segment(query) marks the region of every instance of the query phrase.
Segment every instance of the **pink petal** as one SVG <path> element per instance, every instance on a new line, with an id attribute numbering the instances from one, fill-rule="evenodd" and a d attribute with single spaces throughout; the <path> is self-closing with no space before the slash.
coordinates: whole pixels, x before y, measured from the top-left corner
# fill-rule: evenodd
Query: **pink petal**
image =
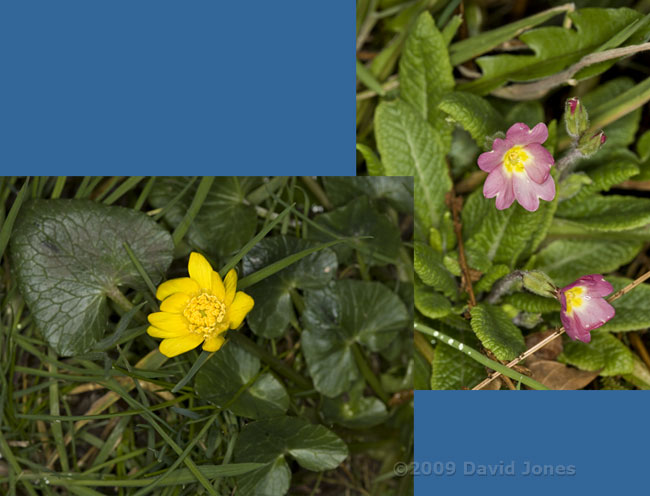
<path id="1" fill-rule="evenodd" d="M 599 297 L 591 298 L 587 296 L 583 298 L 583 304 L 574 308 L 573 311 L 574 315 L 577 316 L 582 326 L 583 331 L 590 331 L 601 326 L 615 316 L 615 308 L 602 298 Z"/>
<path id="2" fill-rule="evenodd" d="M 510 141 L 497 138 L 493 142 L 491 151 L 483 153 L 478 157 L 478 164 L 480 168 L 486 172 L 490 172 L 503 163 L 503 158 L 505 154 L 513 145 Z"/>
<path id="3" fill-rule="evenodd" d="M 531 143 L 536 143 L 540 144 L 545 142 L 548 137 L 548 129 L 544 123 L 537 124 L 532 130 L 524 123 L 516 123 L 511 126 L 506 135 L 507 139 L 512 141 L 516 144 L 523 146 L 527 145 Z"/>
<path id="4" fill-rule="evenodd" d="M 521 174 L 513 174 L 513 186 L 515 198 L 527 211 L 536 211 L 539 206 L 539 198 L 549 201 L 553 199 L 555 195 L 555 185 L 552 176 L 549 175 L 546 181 L 542 184 L 538 184 L 529 177 L 526 172 Z"/>
<path id="5" fill-rule="evenodd" d="M 552 156 L 542 145 L 535 143 L 526 145 L 525 150 L 531 157 L 525 164 L 525 169 L 531 179 L 540 184 L 546 181 L 550 172 L 550 168 L 554 164 L 554 160 Z"/>
<path id="6" fill-rule="evenodd" d="M 603 297 L 608 295 L 613 292 L 613 286 L 603 278 L 603 276 L 599 274 L 593 274 L 591 275 L 583 276 L 576 281 L 571 287 L 578 285 L 585 287 L 588 295 L 592 297 Z"/>
<path id="7" fill-rule="evenodd" d="M 585 330 L 577 314 L 574 311 L 572 316 L 567 315 L 565 311 L 562 311 L 560 315 L 563 326 L 568 336 L 573 340 L 579 340 L 586 343 L 590 342 L 591 338 L 590 332 Z"/>
<path id="8" fill-rule="evenodd" d="M 509 207 L 514 201 L 514 197 L 512 181 L 512 177 L 509 177 L 504 171 L 503 167 L 496 168 L 488 176 L 484 184 L 483 193 L 486 198 L 491 198 L 496 196 L 496 208 L 502 210 Z"/>
<path id="9" fill-rule="evenodd" d="M 478 160 L 478 164 L 479 168 L 489 173 L 502 164 L 503 160 L 503 154 L 498 153 L 494 150 L 492 151 L 483 153 L 479 155 Z"/>

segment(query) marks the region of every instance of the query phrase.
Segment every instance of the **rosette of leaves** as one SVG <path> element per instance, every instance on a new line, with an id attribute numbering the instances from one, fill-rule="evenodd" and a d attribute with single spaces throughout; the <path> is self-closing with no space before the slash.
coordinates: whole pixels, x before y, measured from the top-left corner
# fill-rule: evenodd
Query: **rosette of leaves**
<path id="1" fill-rule="evenodd" d="M 472 36 L 454 42 L 460 19 L 455 17 L 432 18 L 437 8 L 401 12 L 400 42 L 386 47 L 359 78 L 365 85 L 372 75 L 380 87 L 394 87 L 387 78 L 395 70 L 399 89 L 379 92 L 374 99 L 360 101 L 360 128 L 358 149 L 370 174 L 413 175 L 415 180 L 415 293 L 416 319 L 501 361 L 512 359 L 525 349 L 524 338 L 530 333 L 558 325 L 558 302 L 529 293 L 516 283 L 500 298 L 491 294 L 494 284 L 518 270 L 542 270 L 560 287 L 586 274 L 601 273 L 609 280 L 629 264 L 639 260 L 644 244 L 650 241 L 650 200 L 645 192 L 607 191 L 627 181 L 645 179 L 650 147 L 650 132 L 637 137 L 645 103 L 650 100 L 650 81 L 629 70 L 632 77 L 618 77 L 620 53 L 636 54 L 650 35 L 650 19 L 633 10 L 589 8 L 574 10 L 561 6 L 482 32 L 477 25 Z M 608 139 L 596 155 L 575 161 L 567 174 L 554 173 L 557 194 L 553 202 L 543 202 L 538 210 L 530 213 L 517 205 L 499 212 L 482 194 L 483 177 L 476 165 L 477 156 L 513 123 L 547 123 L 550 135 L 545 145 L 558 162 L 573 146 L 564 126 L 562 101 L 572 95 L 565 89 L 568 79 L 580 82 L 605 72 L 607 82 L 580 85 L 577 92 L 589 115 L 591 133 L 602 128 Z M 443 342 L 416 339 L 418 351 L 415 383 L 440 388 L 471 388 L 486 376 L 485 369 Z M 650 312 L 650 302 L 639 300 L 636 309 L 629 307 L 596 333 L 614 329 L 626 331 L 644 329 Z M 570 361 L 571 350 L 582 348 L 583 343 L 571 343 L 562 359 L 591 371 L 599 361 Z M 511 40 L 531 50 L 523 52 L 496 53 L 498 46 Z M 447 203 L 452 193 L 464 199 L 456 221 Z M 454 223 L 460 227 L 466 267 L 460 261 Z M 475 58 L 480 74 L 470 74 L 460 65 Z M 628 359 L 619 371 L 641 375 L 637 360 L 631 373 Z M 470 282 L 477 305 L 468 313 Z M 547 25 L 563 16 L 564 24 Z M 606 342 L 599 338 L 592 347 Z M 367 118 L 374 107 L 374 119 Z"/>

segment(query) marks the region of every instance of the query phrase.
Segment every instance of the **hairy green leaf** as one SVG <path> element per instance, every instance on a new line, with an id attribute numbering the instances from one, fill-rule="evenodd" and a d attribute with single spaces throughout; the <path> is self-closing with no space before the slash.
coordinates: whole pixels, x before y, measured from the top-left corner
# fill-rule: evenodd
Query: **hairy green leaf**
<path id="1" fill-rule="evenodd" d="M 415 290 L 414 298 L 415 306 L 423 315 L 432 319 L 437 319 L 445 316 L 452 312 L 451 304 L 447 298 L 432 289 L 417 283 Z"/>
<path id="2" fill-rule="evenodd" d="M 471 326 L 485 348 L 493 352 L 496 357 L 500 360 L 511 360 L 517 356 L 525 350 L 525 345 L 523 336 L 520 330 L 500 307 L 484 303 L 481 303 L 471 309 Z"/>
<path id="3" fill-rule="evenodd" d="M 505 210 L 498 210 L 493 206 L 494 200 L 484 198 L 480 199 L 477 194 L 476 201 L 481 201 L 490 204 L 477 232 L 468 240 L 465 247 L 467 259 L 470 266 L 486 273 L 492 263 L 499 263 L 514 268 L 521 255 L 530 248 L 531 242 L 539 243 L 550 225 L 550 221 L 547 209 L 551 208 L 542 201 L 538 210 L 534 212 L 527 211 L 517 203 Z M 475 212 L 486 211 L 476 207 Z"/>
<path id="4" fill-rule="evenodd" d="M 441 100 L 438 107 L 447 114 L 452 119 L 469 132 L 476 143 L 481 149 L 485 150 L 489 149 L 489 145 L 488 138 L 497 132 L 504 129 L 505 125 L 501 116 L 486 99 L 474 94 L 460 91 L 455 91 L 446 94 Z"/>
<path id="5" fill-rule="evenodd" d="M 585 8 L 568 14 L 576 29 L 553 26 L 534 29 L 523 34 L 518 38 L 534 51 L 534 55 L 517 55 L 507 54 L 481 57 L 476 60 L 482 71 L 482 77 L 474 81 L 460 85 L 459 89 L 480 94 L 486 94 L 509 81 L 529 81 L 551 75 L 564 69 L 581 59 L 585 55 L 593 52 L 624 28 L 642 17 L 640 13 L 628 8 L 611 9 Z M 600 73 L 611 65 L 612 61 L 609 65 L 599 67 Z M 596 75 L 591 70 L 589 76 Z"/>
<path id="6" fill-rule="evenodd" d="M 424 243 L 415 242 L 414 266 L 415 272 L 426 285 L 431 286 L 442 292 L 448 296 L 454 295 L 457 291 L 457 285 L 452 275 L 443 264 L 443 256 Z"/>
<path id="7" fill-rule="evenodd" d="M 483 276 L 474 286 L 474 292 L 477 293 L 488 291 L 492 288 L 493 284 L 500 279 L 510 273 L 510 269 L 508 266 L 501 264 L 497 264 L 490 267 L 488 271 Z"/>
<path id="8" fill-rule="evenodd" d="M 645 283 L 638 286 L 628 293 L 614 301 L 612 304 L 616 311 L 615 317 L 594 332 L 607 331 L 616 332 L 642 330 L 650 327 L 650 284 Z M 631 279 L 619 277 L 607 276 L 606 280 L 612 284 L 614 288 L 614 292 L 619 290 L 631 283 Z"/>
<path id="9" fill-rule="evenodd" d="M 555 299 L 545 297 L 530 293 L 520 293 L 511 294 L 505 297 L 505 303 L 509 304 L 522 311 L 533 313 L 559 313 L 561 309 L 560 303 Z"/>
<path id="10" fill-rule="evenodd" d="M 375 132 L 378 146 L 386 173 L 393 176 L 413 176 L 415 183 L 416 238 L 426 240 L 430 227 L 439 227 L 442 215 L 445 210 L 445 195 L 451 190 L 452 184 L 445 160 L 448 149 L 437 132 L 418 114 L 410 104 L 401 100 L 396 100 L 391 102 L 383 101 L 377 108 L 375 116 Z"/>
<path id="11" fill-rule="evenodd" d="M 122 286 L 146 290 L 146 285 L 124 248 L 126 242 L 155 285 L 159 282 L 172 260 L 173 244 L 170 235 L 145 214 L 134 210 L 82 200 L 58 200 L 35 200 L 23 206 L 18 217 L 11 242 L 11 255 L 20 290 L 31 311 L 34 321 L 47 341 L 60 355 L 69 356 L 88 352 L 107 330 L 109 312 L 106 297 L 116 294 Z"/>
<path id="12" fill-rule="evenodd" d="M 557 240 L 548 245 L 530 260 L 527 269 L 539 269 L 549 275 L 560 287 L 572 282 L 584 275 L 591 274 L 606 274 L 631 261 L 639 251 L 642 246 L 641 242 L 620 240 Z"/>
<path id="13" fill-rule="evenodd" d="M 644 226 L 650 223 L 650 199 L 616 195 L 605 196 L 594 195 L 586 198 L 580 203 L 572 199 L 567 201 L 573 204 L 569 207 L 563 207 L 557 216 L 570 222 L 575 222 L 588 229 L 598 231 L 624 231 Z"/>
<path id="14" fill-rule="evenodd" d="M 445 41 L 436 26 L 430 14 L 425 11 L 419 16 L 406 41 L 404 49 L 399 66 L 400 90 L 401 98 L 412 105 L 419 113 L 427 121 L 437 130 L 443 141 L 448 146 L 450 139 L 451 128 L 438 109 L 438 105 L 444 95 L 452 90 L 455 83 Z"/>
<path id="15" fill-rule="evenodd" d="M 562 354 L 558 357 L 559 361 L 575 366 L 582 370 L 599 371 L 601 376 L 609 376 L 627 374 L 632 373 L 634 366 L 634 355 L 625 345 L 609 333 L 605 332 L 592 333 L 591 343 L 585 343 L 578 341 L 571 341 L 565 344 Z"/>
<path id="16" fill-rule="evenodd" d="M 430 385 L 432 390 L 449 390 L 470 389 L 479 383 L 486 375 L 486 370 L 484 366 L 467 355 L 444 343 L 439 343 L 435 348 L 434 356 L 432 364 L 431 383 Z M 478 342 L 475 337 L 472 340 L 468 333 L 464 333 L 469 335 L 461 337 L 460 341 L 473 347 L 477 347 Z M 456 335 L 462 335 L 462 333 L 456 333 Z"/>
<path id="17" fill-rule="evenodd" d="M 383 167 L 379 158 L 371 148 L 366 145 L 357 142 L 356 149 L 361 153 L 365 160 L 369 175 L 374 176 L 384 176 L 385 174 Z"/>

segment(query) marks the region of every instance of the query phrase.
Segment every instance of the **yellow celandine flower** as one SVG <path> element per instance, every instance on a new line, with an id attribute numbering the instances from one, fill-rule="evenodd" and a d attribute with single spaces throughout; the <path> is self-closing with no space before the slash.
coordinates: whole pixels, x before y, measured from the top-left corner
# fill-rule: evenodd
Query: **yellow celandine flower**
<path id="1" fill-rule="evenodd" d="M 161 353 L 168 357 L 173 357 L 195 348 L 202 343 L 204 351 L 213 352 L 219 350 L 225 340 L 223 335 L 229 329 L 237 329 L 255 304 L 253 298 L 241 291 L 236 291 L 237 281 L 237 274 L 234 268 L 230 270 L 223 281 L 218 273 L 212 269 L 211 265 L 201 254 L 194 252 L 190 255 L 188 266 L 189 277 L 168 280 L 160 285 L 155 295 L 161 301 L 160 312 L 149 314 L 148 319 L 151 326 L 146 330 L 150 336 L 163 339 L 159 348 Z"/>

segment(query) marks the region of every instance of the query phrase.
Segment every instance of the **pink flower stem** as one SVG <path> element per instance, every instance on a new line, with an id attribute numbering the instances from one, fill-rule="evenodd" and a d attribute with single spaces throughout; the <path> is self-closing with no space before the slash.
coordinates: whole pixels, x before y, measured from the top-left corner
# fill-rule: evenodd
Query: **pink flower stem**
<path id="1" fill-rule="evenodd" d="M 511 368 L 531 355 L 558 337 L 562 335 L 565 331 L 564 327 L 561 327 L 546 338 L 524 352 L 513 360 L 506 364 L 506 367 Z M 615 293 L 606 300 L 611 303 L 622 296 L 626 294 L 643 282 L 650 278 L 650 270 L 634 281 Z M 491 375 L 476 386 L 471 390 L 479 390 L 483 388 L 495 379 L 501 375 L 501 373 L 495 370 Z"/>

